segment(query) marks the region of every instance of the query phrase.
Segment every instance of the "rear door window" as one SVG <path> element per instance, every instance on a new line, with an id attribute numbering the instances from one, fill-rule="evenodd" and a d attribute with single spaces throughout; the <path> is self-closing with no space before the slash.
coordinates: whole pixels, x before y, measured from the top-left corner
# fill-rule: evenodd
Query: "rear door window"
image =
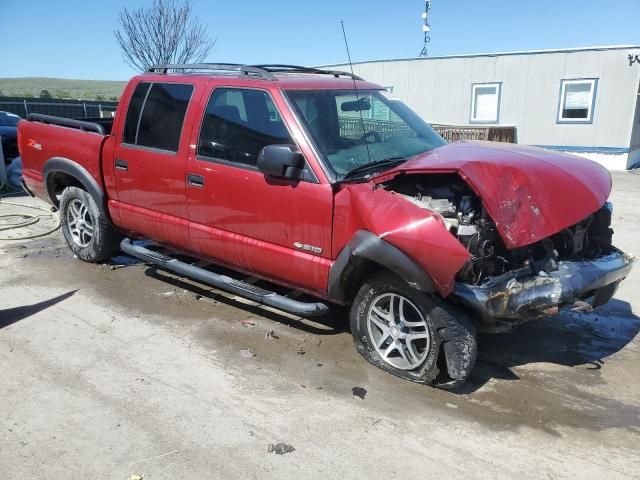
<path id="1" fill-rule="evenodd" d="M 151 84 L 149 83 L 139 83 L 136 87 L 130 100 L 123 135 L 123 143 L 136 144 L 136 139 L 139 120 L 143 104 Z"/>
<path id="2" fill-rule="evenodd" d="M 187 84 L 165 83 L 141 83 L 136 88 L 129 104 L 123 135 L 123 143 L 173 152 L 177 152 L 186 112 L 194 87 Z"/>
<path id="3" fill-rule="evenodd" d="M 200 131 L 197 155 L 201 157 L 224 160 L 252 167 L 256 167 L 258 154 L 263 147 L 273 144 L 294 144 L 269 94 L 265 91 L 233 88 L 216 88 L 209 99 Z"/>

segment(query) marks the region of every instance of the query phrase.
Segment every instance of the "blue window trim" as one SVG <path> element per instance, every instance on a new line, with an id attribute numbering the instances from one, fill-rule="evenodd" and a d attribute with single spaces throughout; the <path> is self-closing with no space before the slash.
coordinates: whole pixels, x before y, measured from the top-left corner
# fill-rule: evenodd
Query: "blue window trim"
<path id="1" fill-rule="evenodd" d="M 597 93 L 599 78 L 595 77 L 589 78 L 572 78 L 562 79 L 560 82 L 560 87 L 558 97 L 558 104 L 556 116 L 556 124 L 592 124 L 595 116 L 595 104 Z M 563 87 L 566 82 L 579 82 L 582 81 L 593 81 L 593 88 L 591 102 L 590 115 L 588 119 L 581 120 L 577 119 L 561 119 L 563 96 Z"/>
<path id="2" fill-rule="evenodd" d="M 484 82 L 480 83 L 471 83 L 471 101 L 470 110 L 469 123 L 474 124 L 498 124 L 500 121 L 501 97 L 502 93 L 502 82 Z M 485 120 L 473 119 L 474 111 L 474 91 L 476 86 L 497 86 L 498 90 L 498 99 L 497 104 L 496 119 L 489 121 Z"/>
<path id="3" fill-rule="evenodd" d="M 632 149 L 628 147 L 600 147 L 580 146 L 558 145 L 532 145 L 534 146 L 550 150 L 577 153 L 593 153 L 616 154 L 622 154 L 629 153 Z"/>

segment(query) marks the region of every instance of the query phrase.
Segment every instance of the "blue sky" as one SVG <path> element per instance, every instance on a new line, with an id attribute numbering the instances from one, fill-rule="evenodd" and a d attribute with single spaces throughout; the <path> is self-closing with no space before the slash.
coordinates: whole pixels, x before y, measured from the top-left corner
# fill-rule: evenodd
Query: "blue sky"
<path id="1" fill-rule="evenodd" d="M 227 62 L 317 64 L 344 62 L 346 58 L 339 21 L 345 20 L 353 61 L 416 56 L 422 48 L 421 15 L 424 8 L 424 0 L 238 0 L 234 1 L 193 0 L 194 11 L 218 40 L 209 60 Z M 516 1 L 432 0 L 430 56 L 439 55 L 639 43 L 640 0 L 554 0 Z M 2 40 L 0 47 L 0 77 L 41 76 L 68 78 L 125 80 L 134 73 L 123 61 L 113 35 L 118 13 L 125 4 L 130 7 L 151 4 L 151 0 L 112 0 L 99 2 L 94 0 L 0 0 L 0 29 Z"/>

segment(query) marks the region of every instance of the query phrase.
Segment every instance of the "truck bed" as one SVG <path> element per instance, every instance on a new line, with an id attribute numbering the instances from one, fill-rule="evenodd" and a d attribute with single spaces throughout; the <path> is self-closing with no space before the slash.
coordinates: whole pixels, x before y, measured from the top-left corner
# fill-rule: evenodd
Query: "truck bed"
<path id="1" fill-rule="evenodd" d="M 57 202 L 51 197 L 55 192 L 50 191 L 51 186 L 47 186 L 43 176 L 45 169 L 45 163 L 51 159 L 73 160 L 82 166 L 94 178 L 98 185 L 103 185 L 101 170 L 101 157 L 102 147 L 106 139 L 110 137 L 113 119 L 103 119 L 79 120 L 35 114 L 31 114 L 26 121 L 21 121 L 19 127 L 19 148 L 23 163 L 23 176 L 26 186 L 37 196 L 47 201 Z"/>
<path id="2" fill-rule="evenodd" d="M 110 135 L 113 126 L 114 118 L 89 117 L 85 117 L 87 118 L 82 118 L 76 119 L 85 122 L 95 123 L 101 126 L 104 130 L 105 135 Z"/>
<path id="3" fill-rule="evenodd" d="M 65 126 L 63 127 L 74 128 L 84 131 L 94 132 L 103 135 L 110 135 L 113 124 L 113 118 L 89 117 L 75 119 L 64 117 L 33 113 L 28 115 L 27 118 L 30 121 L 34 121 L 52 125 Z"/>

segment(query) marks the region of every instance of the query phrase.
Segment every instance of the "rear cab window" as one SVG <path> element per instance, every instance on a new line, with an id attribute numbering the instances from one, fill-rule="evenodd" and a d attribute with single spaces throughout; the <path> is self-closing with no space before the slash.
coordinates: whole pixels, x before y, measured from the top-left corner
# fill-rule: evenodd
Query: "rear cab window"
<path id="1" fill-rule="evenodd" d="M 142 82 L 137 85 L 130 100 L 123 132 L 122 143 L 129 145 L 159 150 L 172 153 L 177 152 L 179 145 L 187 108 L 195 87 L 191 84 L 171 83 L 160 83 Z"/>

